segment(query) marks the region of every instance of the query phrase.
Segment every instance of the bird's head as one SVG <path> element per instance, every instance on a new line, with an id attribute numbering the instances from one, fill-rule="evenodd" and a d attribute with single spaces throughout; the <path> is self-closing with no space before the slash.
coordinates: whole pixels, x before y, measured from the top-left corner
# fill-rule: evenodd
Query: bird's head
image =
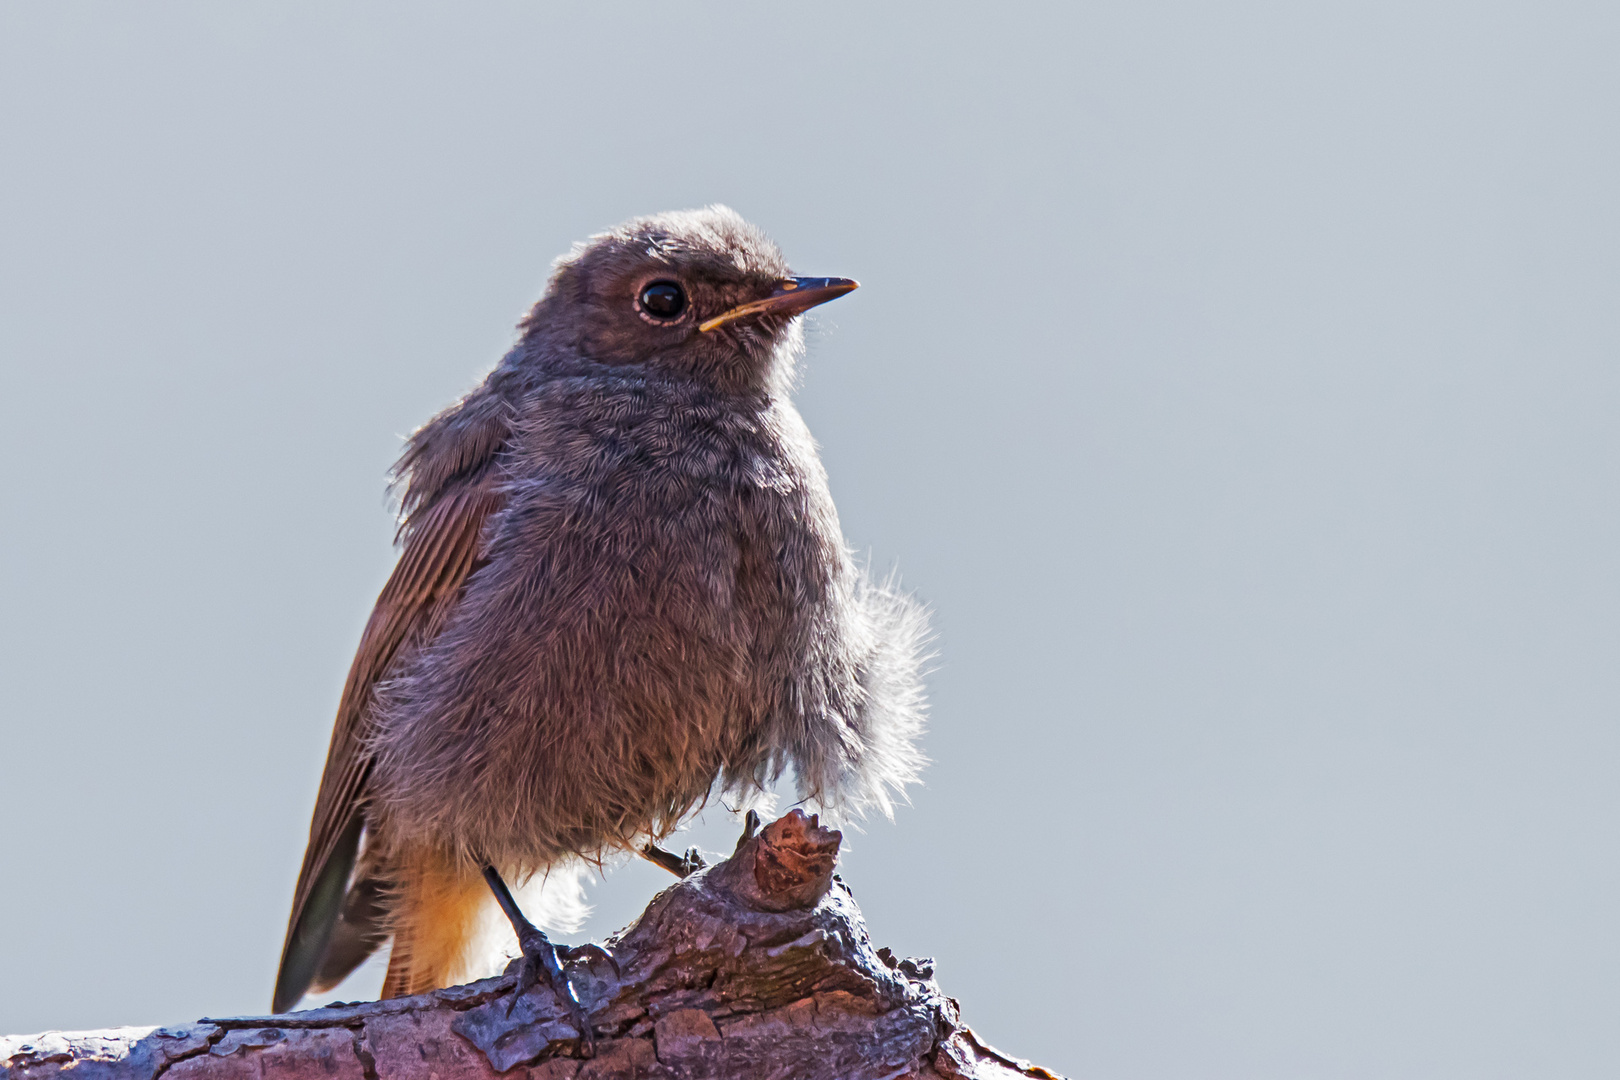
<path id="1" fill-rule="evenodd" d="M 798 337 L 796 317 L 810 308 L 854 290 L 858 284 L 850 279 L 793 277 L 777 245 L 733 211 L 719 205 L 635 219 L 578 245 L 558 261 L 547 291 L 521 324 L 528 350 L 536 358 L 617 365 L 646 365 L 709 380 L 731 389 L 767 388 L 786 375 Z"/>

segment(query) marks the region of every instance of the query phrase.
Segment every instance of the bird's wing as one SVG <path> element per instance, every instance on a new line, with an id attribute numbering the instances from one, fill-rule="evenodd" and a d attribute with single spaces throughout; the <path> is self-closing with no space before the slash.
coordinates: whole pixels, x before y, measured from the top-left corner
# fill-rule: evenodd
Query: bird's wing
<path id="1" fill-rule="evenodd" d="M 501 504 L 495 468 L 487 467 L 451 483 L 409 517 L 401 556 L 370 616 L 343 691 L 311 825 L 309 841 L 298 880 L 272 1008 L 278 1013 L 294 1006 L 315 979 L 343 906 L 364 825 L 362 809 L 371 760 L 367 747 L 367 720 L 374 688 L 404 649 L 436 636 L 467 578 L 480 563 L 484 524 Z"/>

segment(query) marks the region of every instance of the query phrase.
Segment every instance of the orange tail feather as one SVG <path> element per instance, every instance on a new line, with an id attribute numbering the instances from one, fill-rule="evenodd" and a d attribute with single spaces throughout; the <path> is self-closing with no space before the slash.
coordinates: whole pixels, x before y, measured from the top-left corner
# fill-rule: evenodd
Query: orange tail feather
<path id="1" fill-rule="evenodd" d="M 385 999 L 416 994 L 459 983 L 483 973 L 476 969 L 482 961 L 480 932 L 483 914 L 491 902 L 487 886 L 479 873 L 470 873 L 439 853 L 425 848 L 405 852 L 399 860 L 396 892 L 390 915 L 393 943 L 381 997 Z"/>

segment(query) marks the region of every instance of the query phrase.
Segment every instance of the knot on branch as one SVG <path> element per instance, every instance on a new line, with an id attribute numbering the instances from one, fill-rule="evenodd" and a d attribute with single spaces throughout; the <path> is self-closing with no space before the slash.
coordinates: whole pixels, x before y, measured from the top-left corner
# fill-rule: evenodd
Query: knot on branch
<path id="1" fill-rule="evenodd" d="M 778 912 L 813 908 L 829 890 L 843 834 L 820 826 L 817 816 L 796 809 L 766 826 L 756 835 L 741 842 L 731 858 L 709 870 L 712 886 L 759 912 Z"/>

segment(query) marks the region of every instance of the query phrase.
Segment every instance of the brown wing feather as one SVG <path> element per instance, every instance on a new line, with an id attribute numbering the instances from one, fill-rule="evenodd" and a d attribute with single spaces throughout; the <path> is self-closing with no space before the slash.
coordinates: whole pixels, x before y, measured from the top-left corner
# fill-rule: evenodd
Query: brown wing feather
<path id="1" fill-rule="evenodd" d="M 361 808 L 371 761 L 366 749 L 368 711 L 374 688 L 404 648 L 435 635 L 467 578 L 481 561 L 481 539 L 485 522 L 501 505 L 493 469 L 486 469 L 476 478 L 453 484 L 431 503 L 410 516 L 400 560 L 381 592 L 366 627 L 344 687 L 310 829 L 310 836 L 295 892 L 283 961 L 317 878 Z"/>

